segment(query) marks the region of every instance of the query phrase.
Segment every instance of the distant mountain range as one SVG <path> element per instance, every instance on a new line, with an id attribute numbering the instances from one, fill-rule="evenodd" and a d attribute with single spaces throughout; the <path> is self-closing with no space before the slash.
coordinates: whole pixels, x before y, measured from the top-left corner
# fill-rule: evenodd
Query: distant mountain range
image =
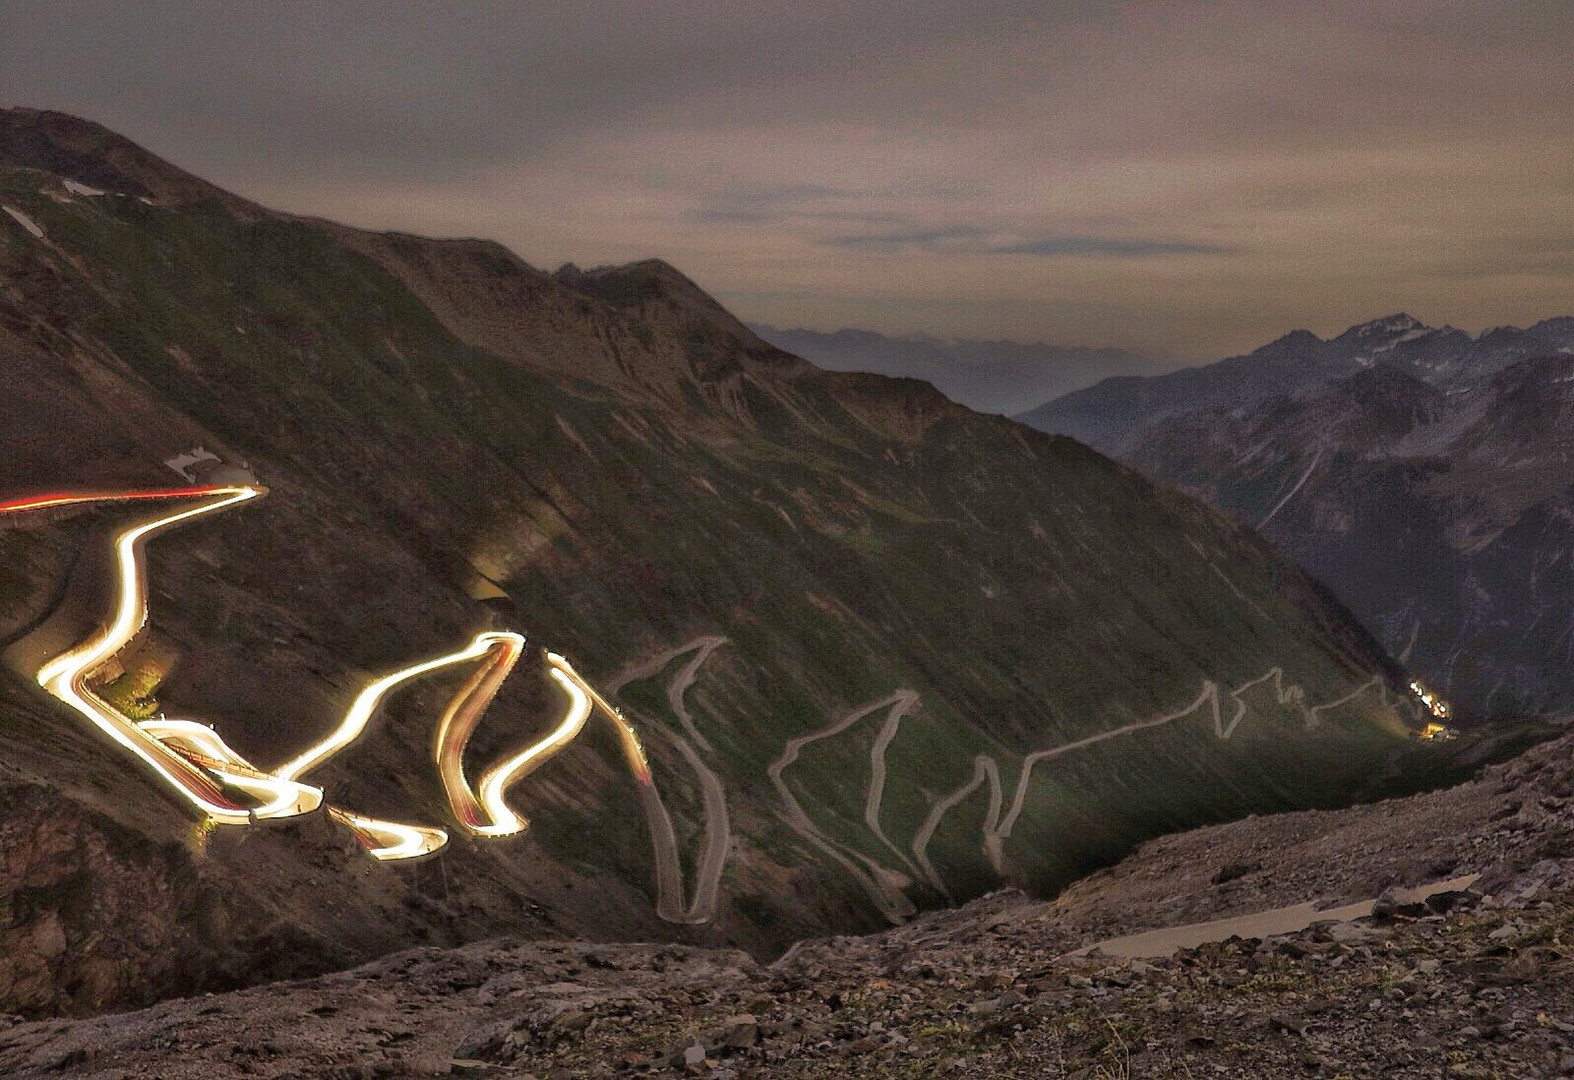
<path id="1" fill-rule="evenodd" d="M 1301 330 L 1244 357 L 1150 379 L 1112 379 L 1050 403 L 1021 418 L 1048 430 L 1068 432 L 1124 458 L 1157 479 L 1201 495 L 1255 527 L 1307 569 L 1330 584 L 1385 645 L 1469 716 L 1574 713 L 1574 443 L 1574 318 L 1551 318 L 1526 329 L 1503 327 L 1475 336 L 1397 315 L 1363 324 L 1325 342 Z"/>
<path id="2" fill-rule="evenodd" d="M 1354 326 L 1327 341 L 1300 329 L 1252 352 L 1204 366 L 1148 377 L 1116 376 L 1062 396 L 1018 416 L 1020 420 L 1042 430 L 1069 435 L 1099 449 L 1119 455 L 1129 453 L 1157 420 L 1201 408 L 1239 405 L 1345 378 L 1380 362 L 1438 387 L 1459 387 L 1483 382 L 1508 365 L 1530 357 L 1574 353 L 1574 317 L 1548 319 L 1527 329 L 1500 327 L 1475 336 L 1451 327 L 1432 328 L 1402 313 Z"/>
<path id="3" fill-rule="evenodd" d="M 749 324 L 749 328 L 769 343 L 830 370 L 863 372 L 922 379 L 933 384 L 951 399 L 981 411 L 1009 414 L 1112 374 L 1147 373 L 1170 366 L 1161 361 L 1122 349 L 1070 347 L 1034 342 L 965 339 L 945 340 L 927 336 L 893 337 L 862 329 L 844 329 L 831 333 L 805 329 L 781 329 L 765 324 Z"/>

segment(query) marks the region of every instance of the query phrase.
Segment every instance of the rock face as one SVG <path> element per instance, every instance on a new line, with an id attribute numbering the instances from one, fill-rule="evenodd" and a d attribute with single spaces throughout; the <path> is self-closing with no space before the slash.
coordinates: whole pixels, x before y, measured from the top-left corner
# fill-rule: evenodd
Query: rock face
<path id="1" fill-rule="evenodd" d="M 235 879 L 264 880 L 273 873 L 298 890 L 329 877 L 364 874 L 364 854 L 318 819 L 266 834 L 214 837 L 197 860 L 190 847 L 170 838 L 160 844 L 141 831 L 60 796 L 59 790 L 30 784 L 0 787 L 5 813 L 0 835 L 5 891 L 0 912 L 0 996 L 12 1010 L 31 1014 L 94 1010 L 156 1001 L 174 989 L 223 988 L 266 979 L 285 978 L 353 962 L 366 951 L 399 948 L 404 935 L 431 933 L 367 886 L 324 905 L 301 904 L 284 919 L 277 905 L 248 905 Z"/>
<path id="2" fill-rule="evenodd" d="M 1233 408 L 1200 411 L 1160 421 L 1130 454 L 1130 460 L 1152 476 L 1199 494 L 1255 526 L 1298 562 L 1332 586 L 1389 649 L 1466 715 L 1483 718 L 1574 711 L 1574 676 L 1562 661 L 1574 627 L 1567 614 L 1574 605 L 1574 507 L 1569 466 L 1574 459 L 1574 357 L 1558 356 L 1513 363 L 1479 385 L 1445 390 L 1385 364 L 1296 395 Z"/>
<path id="3" fill-rule="evenodd" d="M 1456 788 L 1369 806 L 1256 818 L 1159 839 L 1045 904 L 1008 889 L 880 934 L 804 941 L 770 965 L 735 950 L 510 940 L 405 951 L 339 974 L 172 1002 L 119 1016 L 0 1025 L 0 1070 L 16 1078 L 160 1076 L 177 1080 L 232 1074 L 331 1080 L 353 1077 L 862 1076 L 1239 1076 L 1552 1077 L 1574 1073 L 1574 991 L 1565 944 L 1574 911 L 1574 736 L 1565 735 Z M 1212 939 L 1158 958 L 1115 959 L 1096 948 L 1111 935 L 1317 900 L 1327 903 L 1378 896 L 1370 916 L 1270 937 Z M 1474 885 L 1402 904 L 1392 889 L 1470 873 Z"/>
<path id="4" fill-rule="evenodd" d="M 1404 676 L 1343 609 L 1246 528 L 1071 441 L 962 409 L 922 382 L 826 372 L 761 342 L 681 273 L 659 261 L 546 275 L 495 244 L 372 234 L 273 212 L 220 192 L 99 127 L 49 113 L 0 112 L 0 204 L 22 211 L 42 235 L 0 219 L 0 493 L 167 487 L 194 447 L 258 476 L 272 495 L 150 544 L 151 627 L 122 661 L 145 708 L 210 721 L 247 760 L 273 767 L 323 735 L 373 677 L 505 625 L 570 656 L 592 683 L 609 688 L 645 735 L 692 895 L 714 892 L 713 918 L 681 929 L 655 918 L 648 830 L 612 737 L 597 727 L 509 796 L 534 824 L 522 837 L 455 839 L 437 860 L 401 865 L 355 861 L 347 836 L 319 818 L 269 828 L 198 829 L 156 782 L 38 690 L 33 677 L 46 637 L 101 617 L 106 530 L 127 520 L 112 509 L 9 522 L 0 537 L 0 859 L 10 987 L 0 1009 L 84 1010 L 348 965 L 413 943 L 449 946 L 501 933 L 666 939 L 766 951 L 808 934 L 862 929 L 1011 882 L 1052 890 L 1160 832 L 1262 811 L 1329 805 L 1417 781 L 1413 710 L 1391 704 Z M 394 820 L 445 823 L 447 807 L 430 765 L 433 726 L 462 675 L 401 690 L 361 740 L 314 775 L 338 805 Z M 519 664 L 470 744 L 472 771 L 539 735 L 557 706 L 534 660 Z M 33 826 L 40 798 L 85 838 L 67 859 L 78 883 L 58 888 Z"/>

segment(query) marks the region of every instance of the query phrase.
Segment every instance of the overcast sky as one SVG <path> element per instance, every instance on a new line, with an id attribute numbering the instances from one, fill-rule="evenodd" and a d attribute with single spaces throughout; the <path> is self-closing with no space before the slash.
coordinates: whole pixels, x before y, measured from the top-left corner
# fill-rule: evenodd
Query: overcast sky
<path id="1" fill-rule="evenodd" d="M 98 120 L 217 183 L 270 205 L 372 227 L 499 238 L 538 266 L 667 257 L 751 321 L 1129 347 L 1192 361 L 1244 350 L 1298 326 L 1325 333 L 1395 310 L 1472 329 L 1574 312 L 1574 10 L 1569 0 L 1133 3 L 984 0 L 807 0 L 415 2 L 349 0 L 253 3 L 0 0 L 0 103 L 62 109 Z"/>

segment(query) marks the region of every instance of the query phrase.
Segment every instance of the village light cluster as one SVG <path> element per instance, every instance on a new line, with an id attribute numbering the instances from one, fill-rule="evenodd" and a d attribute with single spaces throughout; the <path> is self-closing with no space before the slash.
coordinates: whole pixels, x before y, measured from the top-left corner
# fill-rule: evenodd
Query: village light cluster
<path id="1" fill-rule="evenodd" d="M 1429 711 L 1435 719 L 1428 722 L 1418 736 L 1424 740 L 1451 739 L 1456 737 L 1456 732 L 1446 724 L 1451 717 L 1451 709 L 1447 702 L 1416 680 L 1411 680 L 1410 689 Z"/>
<path id="2" fill-rule="evenodd" d="M 1413 681 L 1409 684 L 1412 691 L 1438 720 L 1447 720 L 1450 716 L 1450 708 L 1448 704 L 1418 681 Z"/>

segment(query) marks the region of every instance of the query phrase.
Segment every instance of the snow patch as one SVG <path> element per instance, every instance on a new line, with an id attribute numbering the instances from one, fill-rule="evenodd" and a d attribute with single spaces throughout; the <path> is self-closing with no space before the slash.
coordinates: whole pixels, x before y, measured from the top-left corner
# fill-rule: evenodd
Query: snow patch
<path id="1" fill-rule="evenodd" d="M 1431 329 L 1423 326 L 1419 326 L 1404 333 L 1385 344 L 1375 347 L 1372 351 L 1376 353 L 1389 351 L 1399 344 L 1419 339 L 1432 333 Z"/>
<path id="2" fill-rule="evenodd" d="M 1380 332 L 1389 334 L 1405 332 L 1424 327 L 1419 321 L 1409 315 L 1398 315 L 1386 319 L 1374 321 L 1361 328 L 1362 336 Z"/>
<path id="3" fill-rule="evenodd" d="M 164 464 L 179 474 L 189 482 L 196 483 L 196 478 L 192 471 L 192 467 L 202 462 L 218 462 L 221 458 L 199 445 L 184 453 L 163 461 Z"/>
<path id="4" fill-rule="evenodd" d="M 68 192 L 72 194 L 90 197 L 104 196 L 106 192 L 64 177 L 63 183 Z"/>
<path id="5" fill-rule="evenodd" d="M 20 210 L 7 205 L 1 208 L 34 237 L 40 239 L 44 238 L 44 231 L 30 217 Z"/>

